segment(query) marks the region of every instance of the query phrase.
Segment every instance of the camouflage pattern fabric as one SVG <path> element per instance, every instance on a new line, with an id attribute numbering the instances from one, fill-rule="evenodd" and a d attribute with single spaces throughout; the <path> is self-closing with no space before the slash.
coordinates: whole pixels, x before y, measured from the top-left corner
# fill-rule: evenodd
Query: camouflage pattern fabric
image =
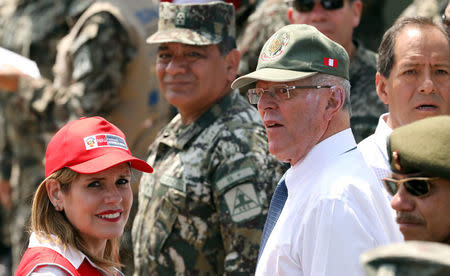
<path id="1" fill-rule="evenodd" d="M 135 275 L 222 275 L 226 274 L 245 275 L 253 274 L 256 266 L 259 244 L 273 189 L 287 167 L 269 155 L 265 131 L 257 113 L 237 92 L 232 92 L 215 105 L 191 125 L 182 125 L 179 114 L 164 128 L 150 148 L 149 162 L 155 169 L 154 173 L 144 175 L 141 180 L 139 195 L 139 207 L 133 226 L 133 235 L 135 266 Z"/>
<path id="2" fill-rule="evenodd" d="M 238 72 L 239 76 L 255 71 L 257 64 L 260 52 L 264 44 L 270 37 L 274 33 L 279 29 L 289 23 L 287 16 L 288 4 L 283 0 L 264 0 L 258 7 L 249 17 L 247 22 L 245 25 L 241 34 L 237 39 L 237 46 L 241 54 L 241 59 L 239 65 Z M 247 99 L 247 93 L 248 89 L 252 88 L 256 85 L 254 83 L 249 85 L 239 88 L 240 94 Z"/>
<path id="3" fill-rule="evenodd" d="M 89 116 L 96 115 L 105 117 L 118 103 L 119 88 L 123 77 L 123 73 L 127 64 L 136 52 L 134 46 L 129 43 L 127 33 L 119 23 L 110 13 L 99 13 L 89 18 L 75 40 L 71 49 L 71 57 L 74 69 L 71 76 L 70 85 L 55 89 L 53 83 L 46 79 L 31 81 L 22 78 L 20 84 L 21 96 L 29 95 L 29 101 L 25 103 L 25 108 L 40 115 L 43 120 L 48 120 L 50 125 L 58 128 L 65 124 L 68 120 L 75 119 L 81 116 Z"/>
<path id="4" fill-rule="evenodd" d="M 264 44 L 270 37 L 274 33 L 279 29 L 289 23 L 287 16 L 288 5 L 285 0 L 264 0 L 258 7 L 249 17 L 242 33 L 237 39 L 238 48 L 241 53 L 241 60 L 239 66 L 239 74 L 242 75 L 255 71 L 257 65 L 259 54 Z M 245 90 L 245 98 L 247 95 L 247 90 Z"/>
<path id="5" fill-rule="evenodd" d="M 161 2 L 159 6 L 159 12 L 158 31 L 147 39 L 147 43 L 163 43 L 174 42 L 192 45 L 204 45 L 217 44 L 228 39 L 234 40 L 236 36 L 235 31 L 235 17 L 234 8 L 232 4 L 221 2 L 213 2 L 202 4 L 174 4 L 167 2 Z M 208 22 L 212 24 L 204 24 Z"/>
<path id="6" fill-rule="evenodd" d="M 228 2 L 233 3 L 237 9 L 235 10 L 236 18 L 235 23 L 236 21 L 236 32 L 237 38 L 241 34 L 247 21 L 249 16 L 253 13 L 258 6 L 266 0 L 229 0 L 225 2 Z"/>
<path id="7" fill-rule="evenodd" d="M 426 0 L 428 1 L 420 0 L 414 0 L 399 16 L 399 18 L 406 17 L 423 16 L 431 19 L 435 22 L 441 22 L 442 13 L 441 8 L 447 6 L 448 0 Z"/>
<path id="8" fill-rule="evenodd" d="M 52 68 L 55 62 L 56 56 L 56 48 L 57 44 L 62 37 L 67 34 L 71 26 L 78 17 L 94 0 L 61 0 L 56 2 L 51 0 L 40 0 L 36 1 L 24 0 L 8 0 L 2 10 L 3 13 L 0 17 L 0 46 L 8 49 L 36 61 L 40 71 L 41 75 L 45 78 L 52 80 L 53 76 Z"/>
<path id="9" fill-rule="evenodd" d="M 27 244 L 28 237 L 27 228 L 28 221 L 31 211 L 31 204 L 32 196 L 37 186 L 44 177 L 43 159 L 45 155 L 45 145 L 50 135 L 42 129 L 51 130 L 46 121 L 30 107 L 33 97 L 32 89 L 20 91 L 20 95 L 9 95 L 1 111 L 4 117 L 4 144 L 1 155 L 0 163 L 1 179 L 10 179 L 12 190 L 12 202 L 13 206 L 10 215 L 10 229 L 13 264 L 13 269 L 16 267 Z M 56 43 L 70 30 L 70 25 L 92 1 L 88 0 L 63 0 L 59 1 L 43 0 L 36 1 L 20 0 L 18 1 L 7 1 L 1 10 L 0 23 L 0 46 L 21 54 L 37 62 L 41 75 L 49 80 L 53 79 L 52 69 L 56 56 Z"/>
<path id="10" fill-rule="evenodd" d="M 373 52 L 367 49 L 362 45 L 355 41 L 357 48 L 355 55 L 351 59 L 349 71 L 350 76 L 351 90 L 350 96 L 352 113 L 350 121 L 351 127 L 357 143 L 375 132 L 379 117 L 383 113 L 387 112 L 387 108 L 377 95 L 375 82 L 376 72 L 377 55 Z"/>

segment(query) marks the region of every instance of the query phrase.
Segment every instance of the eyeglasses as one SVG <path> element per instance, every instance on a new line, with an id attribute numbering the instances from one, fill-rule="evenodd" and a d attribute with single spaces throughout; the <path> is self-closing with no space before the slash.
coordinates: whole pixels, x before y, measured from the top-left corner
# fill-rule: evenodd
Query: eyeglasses
<path id="1" fill-rule="evenodd" d="M 278 101 L 281 101 L 289 99 L 291 90 L 298 89 L 313 89 L 330 88 L 333 86 L 322 86 L 318 85 L 302 86 L 293 86 L 281 85 L 278 85 L 270 87 L 268 89 L 258 88 L 250 89 L 248 90 L 248 94 L 249 102 L 252 104 L 257 104 L 264 93 L 265 92 L 267 92 Z"/>
<path id="2" fill-rule="evenodd" d="M 315 4 L 315 0 L 294 0 L 293 5 L 295 9 L 301 12 L 309 12 L 313 10 Z M 320 3 L 324 9 L 329 10 L 334 10 L 342 8 L 344 4 L 344 0 L 320 0 Z"/>
<path id="3" fill-rule="evenodd" d="M 439 178 L 436 177 L 432 178 L 428 177 L 412 177 L 399 180 L 390 178 L 383 178 L 382 181 L 389 194 L 393 196 L 397 193 L 402 182 L 406 191 L 410 194 L 414 196 L 419 197 L 425 196 L 429 194 L 431 187 L 431 182 Z"/>
<path id="4" fill-rule="evenodd" d="M 450 19 L 446 17 L 446 16 L 445 12 L 442 16 L 442 22 L 448 29 L 450 26 Z"/>

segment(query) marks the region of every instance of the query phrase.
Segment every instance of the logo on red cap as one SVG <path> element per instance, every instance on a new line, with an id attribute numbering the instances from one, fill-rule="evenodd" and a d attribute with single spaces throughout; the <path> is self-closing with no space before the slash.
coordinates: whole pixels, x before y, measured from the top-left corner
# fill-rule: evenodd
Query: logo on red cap
<path id="1" fill-rule="evenodd" d="M 121 148 L 125 150 L 128 150 L 125 140 L 121 137 L 116 135 L 110 134 L 96 134 L 90 136 L 84 137 L 84 141 L 86 149 L 87 150 L 89 150 L 101 147 L 114 147 Z"/>

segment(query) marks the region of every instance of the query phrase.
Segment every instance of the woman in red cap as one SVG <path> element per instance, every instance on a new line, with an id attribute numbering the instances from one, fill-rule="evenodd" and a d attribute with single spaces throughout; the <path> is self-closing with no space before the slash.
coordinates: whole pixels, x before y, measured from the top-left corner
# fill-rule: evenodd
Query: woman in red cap
<path id="1" fill-rule="evenodd" d="M 154 170 L 144 161 L 132 156 L 126 143 L 125 136 L 117 127 L 100 117 L 90 117 L 70 122 L 57 132 L 48 145 L 46 153 L 46 178 L 40 185 L 35 193 L 32 210 L 30 243 L 18 267 L 15 275 L 123 275 L 118 269 L 120 265 L 118 258 L 119 246 L 119 239 L 123 232 L 132 205 L 131 168 L 150 173 Z"/>

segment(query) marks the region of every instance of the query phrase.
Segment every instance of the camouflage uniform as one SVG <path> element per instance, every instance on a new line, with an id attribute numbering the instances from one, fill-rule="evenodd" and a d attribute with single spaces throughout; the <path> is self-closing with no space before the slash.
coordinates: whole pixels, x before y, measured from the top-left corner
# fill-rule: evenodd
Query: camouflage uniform
<path id="1" fill-rule="evenodd" d="M 423 16 L 431 19 L 437 23 L 441 22 L 442 11 L 442 7 L 446 7 L 448 0 L 414 0 L 399 16 L 399 18 L 406 17 Z"/>
<path id="2" fill-rule="evenodd" d="M 358 42 L 354 41 L 357 48 L 355 53 L 351 61 L 349 69 L 351 88 L 350 96 L 352 113 L 350 121 L 351 127 L 357 143 L 375 132 L 379 116 L 387 111 L 387 107 L 382 103 L 377 94 L 375 84 L 377 57 L 375 53 L 365 48 L 360 43 L 358 46 Z"/>
<path id="3" fill-rule="evenodd" d="M 147 49 L 141 50 L 145 45 L 144 41 L 151 29 L 132 31 L 133 26 L 146 23 L 156 29 L 157 1 L 128 1 L 130 8 L 140 4 L 142 9 L 133 13 L 134 19 L 119 12 L 121 1 L 117 5 L 111 1 L 97 1 L 90 4 L 89 8 L 70 29 L 65 29 L 66 38 L 58 37 L 60 41 L 69 42 L 64 49 L 65 43 L 59 43 L 58 56 L 51 61 L 56 65 L 54 78 L 44 78 L 36 80 L 21 78 L 18 94 L 11 102 L 7 111 L 8 121 L 8 139 L 14 142 L 13 157 L 18 171 L 13 186 L 15 196 L 13 201 L 22 203 L 24 198 L 30 199 L 36 187 L 43 178 L 44 169 L 42 163 L 47 142 L 54 132 L 69 120 L 82 116 L 100 115 L 108 118 L 114 113 L 111 121 L 120 127 L 130 137 L 126 127 L 134 133 L 138 132 L 137 137 L 145 137 L 144 140 L 134 139 L 130 140 L 130 148 L 138 156 L 146 153 L 136 151 L 136 144 L 146 144 L 138 149 L 144 151 L 151 142 L 149 137 L 156 135 L 158 126 L 165 125 L 170 118 L 152 117 L 151 109 L 163 105 L 169 114 L 168 104 L 160 100 L 158 90 L 144 90 L 150 88 L 132 77 L 143 74 L 149 81 L 152 77 L 148 71 L 134 71 L 153 54 Z M 128 249 L 127 259 L 121 259 L 126 263 L 125 273 L 132 273 L 131 233 L 127 232 L 123 235 L 129 239 L 125 244 Z M 139 118 L 135 118 L 134 124 L 122 125 L 129 114 L 142 109 L 137 106 L 147 105 L 148 111 L 142 111 Z M 22 204 L 21 207 L 25 212 L 16 227 L 22 230 L 31 209 L 30 205 Z M 135 110 L 122 98 L 130 95 L 135 95 Z M 140 127 L 144 118 L 149 118 L 149 128 Z M 97 8 L 102 5 L 114 8 Z M 144 68 L 149 69 L 151 66 L 149 62 Z M 52 0 L 49 6 L 55 6 Z M 122 117 L 116 115 L 121 111 Z M 40 59 L 30 56 L 36 60 Z"/>
<path id="4" fill-rule="evenodd" d="M 22 252 L 26 248 L 28 236 L 26 227 L 31 211 L 31 200 L 36 187 L 44 177 L 43 159 L 45 155 L 45 147 L 48 135 L 41 130 L 47 122 L 40 120 L 40 116 L 34 112 L 24 108 L 26 101 L 33 98 L 32 90 L 19 92 L 25 96 L 8 95 L 2 111 L 5 123 L 3 135 L 4 143 L 2 150 L 0 163 L 1 179 L 10 179 L 12 190 L 12 199 L 13 207 L 10 212 L 11 220 L 10 230 L 13 259 L 13 269 L 17 266 Z M 59 1 L 45 0 L 36 1 L 26 0 L 6 1 L 2 7 L 2 15 L 0 21 L 0 46 L 16 52 L 36 61 L 39 67 L 42 76 L 49 79 L 53 79 L 52 68 L 56 58 L 56 43 L 70 30 L 70 25 L 91 2 L 87 0 L 83 1 L 63 0 Z"/>
<path id="5" fill-rule="evenodd" d="M 256 110 L 236 91 L 232 91 L 225 78 L 222 83 L 216 84 L 226 90 L 213 92 L 227 94 L 214 103 L 191 124 L 183 124 L 181 115 L 177 115 L 160 133 L 150 148 L 147 162 L 153 166 L 155 173 L 143 175 L 139 189 L 139 207 L 133 226 L 133 237 L 135 264 L 135 275 L 196 275 L 253 274 L 256 265 L 260 239 L 272 192 L 284 169 L 283 165 L 268 153 L 268 146 L 263 124 Z M 158 31 L 146 40 L 153 44 L 180 43 L 186 45 L 207 45 L 234 42 L 234 9 L 232 5 L 221 2 L 204 4 L 177 5 L 168 3 L 160 3 Z"/>
<path id="6" fill-rule="evenodd" d="M 408 241 L 403 243 L 395 243 L 370 250 L 361 255 L 361 261 L 364 266 L 367 276 L 433 276 L 450 275 L 450 245 L 435 242 L 415 241 Z"/>
<path id="7" fill-rule="evenodd" d="M 380 100 L 376 92 L 375 82 L 376 68 L 376 54 L 355 41 L 356 51 L 351 61 L 350 67 L 351 99 L 352 112 L 351 123 L 351 127 L 357 142 L 374 133 L 380 115 L 387 112 L 387 108 Z M 283 0 L 265 0 L 249 18 L 248 22 L 242 35 L 238 40 L 238 47 L 242 54 L 242 58 L 239 67 L 239 73 L 243 75 L 255 70 L 260 52 L 264 44 L 270 36 L 283 26 L 289 24 L 287 16 L 288 4 Z M 240 88 L 241 95 L 247 97 L 247 91 L 253 84 Z"/>
<path id="8" fill-rule="evenodd" d="M 279 162 L 267 153 L 268 146 L 263 126 L 256 111 L 237 92 L 233 92 L 200 117 L 194 124 L 183 126 L 179 115 L 162 131 L 150 149 L 150 155 L 147 161 L 155 170 L 153 174 L 147 174 L 141 179 L 139 197 L 139 207 L 133 227 L 133 236 L 135 255 L 135 275 L 220 275 L 240 272 L 246 275 L 253 273 L 256 265 L 260 239 L 273 189 L 282 173 Z"/>
<path id="9" fill-rule="evenodd" d="M 241 60 L 239 66 L 239 74 L 246 74 L 255 70 L 258 60 L 259 54 L 264 44 L 270 37 L 274 33 L 279 29 L 289 23 L 287 16 L 288 4 L 283 0 L 266 0 L 258 6 L 255 12 L 250 15 L 242 33 L 237 39 L 238 48 L 241 53 Z M 247 97 L 247 88 L 245 91 L 241 90 L 243 95 Z"/>

